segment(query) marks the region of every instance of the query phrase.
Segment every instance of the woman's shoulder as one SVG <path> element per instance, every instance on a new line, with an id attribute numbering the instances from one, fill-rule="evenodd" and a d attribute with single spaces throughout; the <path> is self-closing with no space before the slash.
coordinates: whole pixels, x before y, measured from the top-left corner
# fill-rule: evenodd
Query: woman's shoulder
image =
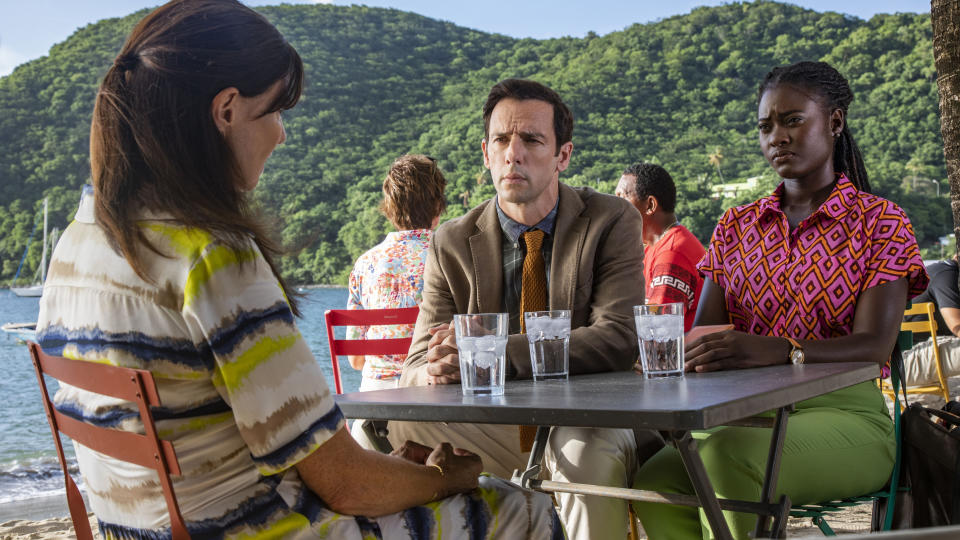
<path id="1" fill-rule="evenodd" d="M 902 208 L 895 203 L 878 195 L 861 191 L 856 191 L 856 195 L 853 202 L 854 206 L 867 221 L 885 220 L 910 221 Z"/>
<path id="2" fill-rule="evenodd" d="M 228 254 L 236 256 L 247 256 L 252 252 L 258 252 L 255 241 L 252 236 L 237 235 L 229 240 L 222 238 L 207 230 L 199 227 L 187 225 L 175 220 L 157 219 L 147 219 L 139 222 L 141 229 L 150 241 L 157 243 L 156 247 L 167 257 L 194 261 L 214 253 Z"/>
<path id="3" fill-rule="evenodd" d="M 741 223 L 749 223 L 755 221 L 763 212 L 765 207 L 769 202 L 769 196 L 764 198 L 745 204 L 728 208 L 723 214 L 718 223 L 724 225 L 729 225 L 734 222 Z"/>
<path id="4" fill-rule="evenodd" d="M 171 280 L 175 287 L 190 288 L 191 283 L 205 282 L 209 277 L 217 275 L 219 279 L 229 279 L 242 281 L 252 279 L 272 279 L 272 272 L 252 236 L 245 235 L 223 238 L 205 229 L 188 225 L 172 220 L 144 220 L 139 223 L 147 240 L 155 250 L 145 248 L 141 252 L 145 258 L 146 266 L 152 268 L 160 280 Z"/>

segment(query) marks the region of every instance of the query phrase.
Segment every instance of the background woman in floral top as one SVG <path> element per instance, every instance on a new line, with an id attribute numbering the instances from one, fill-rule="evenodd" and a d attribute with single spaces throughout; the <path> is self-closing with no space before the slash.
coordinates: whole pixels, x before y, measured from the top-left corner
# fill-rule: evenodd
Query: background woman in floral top
<path id="1" fill-rule="evenodd" d="M 403 155 L 391 165 L 383 184 L 384 199 L 380 209 L 398 231 L 387 234 L 385 240 L 359 257 L 349 278 L 348 309 L 370 309 L 412 307 L 420 304 L 422 297 L 424 267 L 432 234 L 446 205 L 444 194 L 446 182 L 434 159 L 423 155 Z M 379 356 L 350 356 L 351 365 L 356 369 L 362 369 L 361 391 L 396 387 L 406 355 L 393 355 Z M 414 324 L 348 327 L 347 333 L 348 339 L 374 339 L 407 337 L 412 335 Z"/>

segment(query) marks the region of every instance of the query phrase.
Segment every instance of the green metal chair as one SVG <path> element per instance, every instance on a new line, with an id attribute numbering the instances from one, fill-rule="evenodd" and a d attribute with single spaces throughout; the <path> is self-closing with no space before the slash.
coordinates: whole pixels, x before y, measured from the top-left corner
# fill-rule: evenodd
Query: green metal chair
<path id="1" fill-rule="evenodd" d="M 814 504 L 791 506 L 790 517 L 809 517 L 825 536 L 837 536 L 825 518 L 830 514 L 842 511 L 850 507 L 872 502 L 874 506 L 872 525 L 872 529 L 886 531 L 891 529 L 895 496 L 899 490 L 908 490 L 897 485 L 900 475 L 902 447 L 901 420 L 901 410 L 899 400 L 899 391 L 903 391 L 905 400 L 905 384 L 903 380 L 903 363 L 901 351 L 912 347 L 912 331 L 901 331 L 890 362 L 892 386 L 895 390 L 893 408 L 896 444 L 895 460 L 889 483 L 883 490 L 855 497 L 822 502 Z"/>

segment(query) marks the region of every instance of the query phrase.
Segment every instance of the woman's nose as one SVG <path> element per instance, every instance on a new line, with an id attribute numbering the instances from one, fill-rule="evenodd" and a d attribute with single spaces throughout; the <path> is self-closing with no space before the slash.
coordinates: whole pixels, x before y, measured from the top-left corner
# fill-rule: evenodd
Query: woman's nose
<path id="1" fill-rule="evenodd" d="M 789 142 L 789 135 L 788 130 L 778 125 L 774 125 L 769 135 L 769 143 L 773 146 L 781 146 Z"/>

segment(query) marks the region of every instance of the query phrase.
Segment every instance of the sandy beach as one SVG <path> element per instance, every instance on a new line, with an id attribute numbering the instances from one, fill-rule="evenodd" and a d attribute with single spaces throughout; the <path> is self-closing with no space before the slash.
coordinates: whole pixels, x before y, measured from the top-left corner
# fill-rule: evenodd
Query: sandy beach
<path id="1" fill-rule="evenodd" d="M 7 540 L 48 540 L 70 538 L 75 538 L 72 523 L 69 517 L 59 517 L 40 520 L 17 519 L 0 523 L 0 539 Z M 845 511 L 829 521 L 831 525 L 838 534 L 847 534 L 869 531 L 870 515 L 870 505 L 864 506 Z M 793 538 L 822 536 L 817 528 L 810 523 L 809 519 L 799 519 L 791 518 L 788 527 L 788 536 Z M 91 512 L 90 517 L 91 527 L 96 538 L 100 538 L 97 529 L 97 520 Z M 642 533 L 640 538 L 647 538 Z"/>
<path id="2" fill-rule="evenodd" d="M 0 540 L 46 540 L 74 538 L 73 527 L 69 516 L 65 496 L 54 496 L 0 504 Z M 830 525 L 838 535 L 869 532 L 872 506 L 866 504 L 835 514 L 829 521 Z M 789 518 L 787 536 L 793 538 L 822 537 L 821 533 L 808 518 Z M 942 398 L 930 395 L 910 395 L 910 402 L 918 402 L 930 407 L 942 407 Z M 960 377 L 955 377 L 949 380 L 951 396 L 960 396 Z M 90 521 L 96 538 L 100 538 L 97 529 L 97 520 L 91 512 Z M 892 403 L 888 401 L 888 405 L 892 408 Z M 641 538 L 647 537 L 641 534 Z"/>

